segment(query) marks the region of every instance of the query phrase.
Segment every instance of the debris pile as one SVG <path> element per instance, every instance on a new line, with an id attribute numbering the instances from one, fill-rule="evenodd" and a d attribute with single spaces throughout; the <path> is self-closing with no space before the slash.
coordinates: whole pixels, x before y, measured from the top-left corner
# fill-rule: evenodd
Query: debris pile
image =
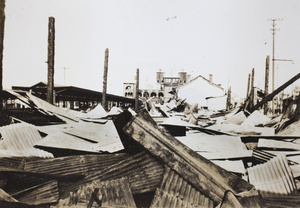
<path id="1" fill-rule="evenodd" d="M 226 111 L 211 112 L 205 109 L 199 109 L 197 105 L 191 105 L 181 99 L 173 99 L 163 104 L 157 104 L 150 100 L 144 102 L 148 109 L 135 112 L 130 109 L 122 109 L 115 107 L 108 113 L 99 105 L 87 113 L 66 110 L 52 105 L 28 93 L 18 93 L 11 91 L 5 91 L 16 98 L 25 108 L 30 109 L 32 117 L 23 116 L 13 111 L 7 113 L 13 122 L 0 128 L 1 139 L 0 144 L 0 207 L 7 207 L 295 207 L 300 205 L 299 194 L 300 164 L 300 135 L 296 132 L 299 126 L 298 111 L 293 111 L 292 115 L 285 114 L 285 122 L 281 119 L 266 116 L 258 110 L 248 115 L 241 109 L 233 109 Z"/>

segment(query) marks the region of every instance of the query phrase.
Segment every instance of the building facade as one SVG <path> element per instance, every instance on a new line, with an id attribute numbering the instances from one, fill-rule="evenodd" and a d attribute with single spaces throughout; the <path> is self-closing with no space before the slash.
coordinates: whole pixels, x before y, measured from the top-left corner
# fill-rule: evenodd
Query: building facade
<path id="1" fill-rule="evenodd" d="M 179 72 L 177 77 L 165 77 L 165 72 L 160 71 L 156 72 L 156 78 L 157 88 L 155 89 L 139 89 L 139 97 L 142 98 L 148 99 L 149 98 L 156 98 L 160 100 L 166 101 L 174 97 L 175 91 L 176 93 L 176 88 L 185 84 L 189 82 L 190 80 L 190 75 L 187 75 L 187 72 Z M 124 83 L 123 86 L 123 96 L 129 98 L 135 98 L 136 92 L 136 84 L 134 83 Z"/>

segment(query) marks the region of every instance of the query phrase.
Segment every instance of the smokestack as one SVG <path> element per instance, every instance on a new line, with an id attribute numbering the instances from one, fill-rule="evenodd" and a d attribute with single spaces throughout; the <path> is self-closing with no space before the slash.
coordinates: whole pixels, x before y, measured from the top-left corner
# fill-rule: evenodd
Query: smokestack
<path id="1" fill-rule="evenodd" d="M 211 74 L 209 74 L 209 79 L 210 83 L 212 83 L 213 75 Z"/>

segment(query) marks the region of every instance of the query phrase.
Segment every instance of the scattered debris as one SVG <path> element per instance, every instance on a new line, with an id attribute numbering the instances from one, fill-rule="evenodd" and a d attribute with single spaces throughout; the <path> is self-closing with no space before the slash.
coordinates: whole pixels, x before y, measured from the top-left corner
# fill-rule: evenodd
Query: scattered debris
<path id="1" fill-rule="evenodd" d="M 0 127 L 0 206 L 7 207 L 221 207 L 299 207 L 300 173 L 300 136 L 298 132 L 299 116 L 299 100 L 297 96 L 283 115 L 266 115 L 258 108 L 251 112 L 241 107 L 233 108 L 221 108 L 213 104 L 213 100 L 220 99 L 228 100 L 220 87 L 204 80 L 204 85 L 208 85 L 215 94 L 208 99 L 213 110 L 205 109 L 195 95 L 179 98 L 184 90 L 192 90 L 193 85 L 204 79 L 200 77 L 189 85 L 182 85 L 182 93 L 174 92 L 174 98 L 164 103 L 157 104 L 155 100 L 150 98 L 143 102 L 144 108 L 138 112 L 128 109 L 113 106 L 108 114 L 100 104 L 86 112 L 79 112 L 54 106 L 28 93 L 11 91 L 5 91 L 24 105 L 28 113 L 32 111 L 38 119 L 31 118 L 27 119 L 19 113 L 7 113 L 13 123 Z M 204 99 L 210 97 L 205 95 Z"/>

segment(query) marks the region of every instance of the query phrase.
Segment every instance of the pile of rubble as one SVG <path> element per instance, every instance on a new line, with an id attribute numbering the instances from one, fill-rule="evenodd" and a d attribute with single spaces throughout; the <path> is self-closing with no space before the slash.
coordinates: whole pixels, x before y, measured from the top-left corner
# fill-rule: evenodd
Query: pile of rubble
<path id="1" fill-rule="evenodd" d="M 198 111 L 198 106 L 189 106 L 182 100 L 176 100 L 160 105 L 147 101 L 147 108 L 138 112 L 128 109 L 113 108 L 108 114 L 100 105 L 86 114 L 56 107 L 28 93 L 19 94 L 12 91 L 7 91 L 33 112 L 32 117 L 10 112 L 10 124 L 0 127 L 1 138 L 0 143 L 0 203 L 1 207 L 223 207 L 296 207 L 300 205 L 299 189 L 300 167 L 300 147 L 299 120 L 295 119 L 298 111 L 289 112 L 294 116 L 285 114 L 285 118 L 270 118 L 257 111 L 247 116 L 242 110 L 233 110 L 229 112 L 213 113 L 206 111 Z"/>

